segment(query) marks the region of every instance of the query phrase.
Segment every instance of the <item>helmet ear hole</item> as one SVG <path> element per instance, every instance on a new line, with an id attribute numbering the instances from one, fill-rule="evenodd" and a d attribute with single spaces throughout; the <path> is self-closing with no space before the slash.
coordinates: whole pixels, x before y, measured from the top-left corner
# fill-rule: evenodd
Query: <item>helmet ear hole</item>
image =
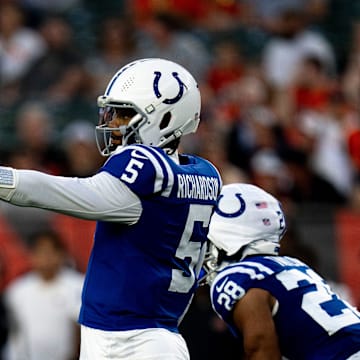
<path id="1" fill-rule="evenodd" d="M 167 127 L 168 127 L 169 124 L 172 116 L 170 112 L 166 112 L 163 117 L 159 125 L 160 129 L 161 130 Z"/>

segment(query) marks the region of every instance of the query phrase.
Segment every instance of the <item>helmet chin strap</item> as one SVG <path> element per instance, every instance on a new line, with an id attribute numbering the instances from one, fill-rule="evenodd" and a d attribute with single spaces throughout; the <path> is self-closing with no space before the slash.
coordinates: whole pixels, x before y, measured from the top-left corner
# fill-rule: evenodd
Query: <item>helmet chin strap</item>
<path id="1" fill-rule="evenodd" d="M 184 133 L 184 132 L 188 126 L 192 121 L 196 121 L 194 119 L 190 118 L 180 127 L 177 129 L 167 137 L 163 136 L 157 146 L 163 148 L 165 148 L 167 144 L 168 144 L 175 140 L 180 138 Z"/>
<path id="2" fill-rule="evenodd" d="M 167 137 L 163 136 L 160 140 L 160 141 L 157 146 L 162 148 L 166 148 L 166 144 L 167 145 L 173 141 L 180 138 L 183 134 L 183 132 L 181 128 L 175 131 L 169 136 Z"/>

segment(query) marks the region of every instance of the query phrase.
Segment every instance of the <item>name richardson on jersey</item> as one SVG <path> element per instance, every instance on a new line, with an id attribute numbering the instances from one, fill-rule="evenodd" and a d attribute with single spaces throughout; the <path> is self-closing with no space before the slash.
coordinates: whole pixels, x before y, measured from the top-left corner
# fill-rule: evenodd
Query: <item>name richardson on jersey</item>
<path id="1" fill-rule="evenodd" d="M 177 198 L 189 198 L 203 200 L 216 200 L 218 196 L 219 188 L 219 183 L 217 177 L 211 177 L 194 175 L 184 174 L 177 174 L 178 183 L 178 187 Z"/>

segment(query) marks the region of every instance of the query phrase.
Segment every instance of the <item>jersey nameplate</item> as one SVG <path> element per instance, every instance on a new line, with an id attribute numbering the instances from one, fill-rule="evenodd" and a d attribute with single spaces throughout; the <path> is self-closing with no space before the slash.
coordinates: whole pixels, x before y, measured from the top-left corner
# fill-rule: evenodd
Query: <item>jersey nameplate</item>
<path id="1" fill-rule="evenodd" d="M 178 198 L 190 198 L 204 200 L 216 200 L 218 195 L 219 189 L 219 183 L 217 178 L 213 177 L 192 175 L 182 174 L 178 174 L 177 177 L 179 185 L 177 195 Z"/>

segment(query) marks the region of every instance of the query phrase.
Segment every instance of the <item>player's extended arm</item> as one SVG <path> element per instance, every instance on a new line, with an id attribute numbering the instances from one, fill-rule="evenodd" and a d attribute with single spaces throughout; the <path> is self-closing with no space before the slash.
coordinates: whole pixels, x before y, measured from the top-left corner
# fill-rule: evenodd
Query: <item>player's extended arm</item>
<path id="1" fill-rule="evenodd" d="M 256 288 L 252 288 L 240 299 L 234 307 L 233 316 L 235 324 L 243 336 L 244 348 L 246 359 L 253 360 L 273 359 L 271 360 L 281 359 L 281 355 L 276 331 L 272 316 L 273 298 L 267 291 Z"/>
<path id="2" fill-rule="evenodd" d="M 17 170 L 10 168 L 0 167 L 0 199 L 11 203 L 15 205 L 42 208 L 84 219 L 108 221 L 116 221 L 128 224 L 134 224 L 139 218 L 142 211 L 141 203 L 138 197 L 124 184 L 120 180 L 105 172 L 100 173 L 88 178 L 63 177 L 49 175 L 38 171 L 30 170 Z"/>

